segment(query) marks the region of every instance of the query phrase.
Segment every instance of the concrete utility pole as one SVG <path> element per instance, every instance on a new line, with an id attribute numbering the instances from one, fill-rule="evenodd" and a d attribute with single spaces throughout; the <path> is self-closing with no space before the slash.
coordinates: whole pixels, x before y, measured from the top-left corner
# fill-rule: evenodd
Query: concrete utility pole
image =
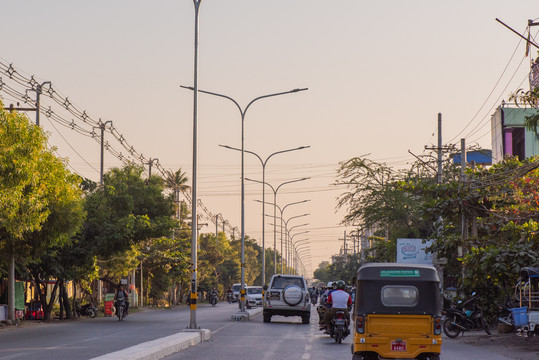
<path id="1" fill-rule="evenodd" d="M 466 243 L 468 235 L 467 226 L 467 221 L 463 204 L 461 203 L 461 222 L 462 242 L 462 246 L 458 250 L 458 254 L 460 257 L 464 255 L 464 250 Z M 461 182 L 465 183 L 465 172 L 467 163 L 465 138 L 461 139 Z"/>
<path id="2" fill-rule="evenodd" d="M 442 183 L 442 115 L 440 112 L 438 115 L 438 160 L 437 158 L 438 166 L 438 172 L 437 183 L 440 184 Z"/>
<path id="3" fill-rule="evenodd" d="M 50 81 L 46 81 L 41 84 L 38 84 L 35 91 L 36 91 L 36 125 L 39 126 L 40 126 L 40 96 L 42 93 L 43 86 L 46 84 L 51 85 L 51 83 Z"/>
<path id="4" fill-rule="evenodd" d="M 159 161 L 159 159 L 155 158 L 154 159 L 150 158 L 147 164 L 149 167 L 149 176 L 147 177 L 151 177 L 151 172 L 154 161 Z"/>
<path id="5" fill-rule="evenodd" d="M 222 218 L 222 214 L 220 213 L 215 216 L 215 227 L 216 225 L 215 231 L 215 235 L 217 239 L 218 233 L 218 220 L 220 215 Z M 223 228 L 224 226 L 224 221 L 223 223 Z"/>

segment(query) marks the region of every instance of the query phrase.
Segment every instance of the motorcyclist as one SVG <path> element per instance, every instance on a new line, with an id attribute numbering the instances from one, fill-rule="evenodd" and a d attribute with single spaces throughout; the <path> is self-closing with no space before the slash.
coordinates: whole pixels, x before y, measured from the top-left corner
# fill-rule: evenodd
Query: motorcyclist
<path id="1" fill-rule="evenodd" d="M 350 322 L 350 318 L 349 314 L 348 307 L 352 305 L 352 301 L 350 296 L 345 290 L 345 285 L 344 281 L 340 280 L 335 283 L 336 290 L 332 291 L 328 296 L 327 300 L 327 304 L 332 307 L 325 312 L 323 320 L 321 326 L 322 330 L 325 327 L 327 331 L 329 331 L 329 327 L 332 319 L 337 311 L 343 311 L 348 325 Z"/>
<path id="2" fill-rule="evenodd" d="M 123 300 L 124 300 L 125 304 L 124 315 L 127 316 L 128 314 L 129 305 L 128 294 L 126 290 L 124 289 L 123 285 L 119 285 L 114 297 L 115 303 L 119 302 Z"/>
<path id="3" fill-rule="evenodd" d="M 209 296 L 210 301 L 212 298 L 216 298 L 216 299 L 218 298 L 218 294 L 216 288 L 214 288 L 210 291 Z"/>
<path id="4" fill-rule="evenodd" d="M 227 291 L 227 299 L 229 303 L 233 302 L 233 294 L 234 296 L 232 289 L 229 287 Z"/>

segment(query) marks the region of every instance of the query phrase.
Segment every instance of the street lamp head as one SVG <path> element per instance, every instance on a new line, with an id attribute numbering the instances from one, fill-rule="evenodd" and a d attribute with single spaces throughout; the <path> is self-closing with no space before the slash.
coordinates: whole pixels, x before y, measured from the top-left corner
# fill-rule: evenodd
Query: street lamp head
<path id="1" fill-rule="evenodd" d="M 303 91 L 305 91 L 309 89 L 307 88 L 297 88 L 290 91 L 293 93 Z"/>

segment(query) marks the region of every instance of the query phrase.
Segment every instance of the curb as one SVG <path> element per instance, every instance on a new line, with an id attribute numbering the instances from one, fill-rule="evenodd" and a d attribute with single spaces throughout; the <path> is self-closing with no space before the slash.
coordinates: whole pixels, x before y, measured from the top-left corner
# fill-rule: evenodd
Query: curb
<path id="1" fill-rule="evenodd" d="M 246 310 L 244 313 L 240 312 L 237 312 L 231 315 L 231 319 L 235 321 L 248 321 L 253 317 L 257 316 L 263 312 L 263 308 L 261 307 L 259 308 Z"/>
<path id="2" fill-rule="evenodd" d="M 122 350 L 96 357 L 90 360 L 155 360 L 160 359 L 190 347 L 198 344 L 211 338 L 211 333 L 209 329 L 191 330 L 187 329 L 179 333 L 130 347 Z"/>

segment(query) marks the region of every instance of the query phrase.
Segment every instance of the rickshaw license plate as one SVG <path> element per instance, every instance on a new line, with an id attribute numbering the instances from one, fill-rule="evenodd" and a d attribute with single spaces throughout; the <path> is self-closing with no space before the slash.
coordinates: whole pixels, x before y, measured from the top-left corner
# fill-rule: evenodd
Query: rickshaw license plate
<path id="1" fill-rule="evenodd" d="M 406 350 L 406 342 L 404 341 L 392 341 L 391 345 L 391 349 L 392 351 L 396 351 L 405 352 Z"/>

